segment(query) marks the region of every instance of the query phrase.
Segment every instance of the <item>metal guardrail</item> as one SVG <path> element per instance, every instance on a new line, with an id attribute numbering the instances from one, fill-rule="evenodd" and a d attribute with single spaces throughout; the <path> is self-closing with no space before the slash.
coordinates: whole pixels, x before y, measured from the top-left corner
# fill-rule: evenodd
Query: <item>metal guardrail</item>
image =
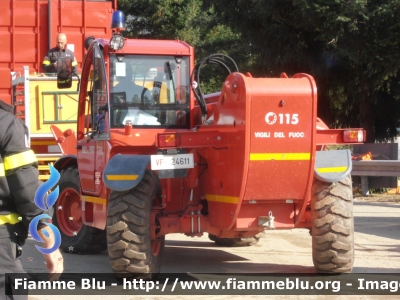
<path id="1" fill-rule="evenodd" d="M 352 161 L 352 168 L 351 175 L 356 176 L 361 176 L 362 195 L 368 195 L 369 191 L 368 184 L 368 176 L 387 176 L 400 177 L 400 160 L 362 160 L 360 161 Z"/>
<path id="2" fill-rule="evenodd" d="M 360 176 L 391 176 L 400 177 L 400 160 L 365 160 L 363 161 L 352 161 L 352 168 L 351 175 Z"/>

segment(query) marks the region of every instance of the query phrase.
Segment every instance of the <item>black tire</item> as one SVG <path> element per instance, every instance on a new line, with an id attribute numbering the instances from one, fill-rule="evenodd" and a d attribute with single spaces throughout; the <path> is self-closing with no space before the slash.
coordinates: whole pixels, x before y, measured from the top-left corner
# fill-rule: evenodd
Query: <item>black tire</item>
<path id="1" fill-rule="evenodd" d="M 219 246 L 230 247 L 241 247 L 250 246 L 254 245 L 258 243 L 261 236 L 261 234 L 258 234 L 252 237 L 242 238 L 221 238 L 214 236 L 216 235 L 209 234 L 209 239 L 215 242 L 215 244 Z"/>
<path id="2" fill-rule="evenodd" d="M 313 185 L 313 196 L 311 208 L 312 214 L 312 227 L 311 231 L 312 239 L 313 263 L 318 273 L 348 273 L 352 271 L 354 260 L 354 230 L 352 186 L 351 176 L 349 176 L 339 182 L 329 183 L 316 180 Z"/>
<path id="3" fill-rule="evenodd" d="M 131 190 L 123 192 L 112 191 L 110 195 L 109 201 L 107 221 L 107 234 L 108 252 L 111 266 L 118 277 L 136 277 L 151 278 L 158 274 L 160 271 L 165 241 L 165 237 L 151 240 L 151 229 L 157 231 L 157 224 L 151 227 L 151 222 L 156 223 L 156 220 L 151 220 L 152 205 L 160 205 L 161 193 L 161 189 L 157 175 L 153 171 L 147 170 L 142 180 L 136 187 Z"/>
<path id="4" fill-rule="evenodd" d="M 61 243 L 60 248 L 64 251 L 70 253 L 80 254 L 95 253 L 103 251 L 107 249 L 106 240 L 106 233 L 105 231 L 82 224 L 80 217 L 81 210 L 79 173 L 76 167 L 71 167 L 61 171 L 60 173 L 61 177 L 58 183 L 59 189 L 59 197 L 54 207 L 53 223 L 59 230 L 61 234 Z M 68 217 L 72 211 L 76 217 L 72 220 Z"/>

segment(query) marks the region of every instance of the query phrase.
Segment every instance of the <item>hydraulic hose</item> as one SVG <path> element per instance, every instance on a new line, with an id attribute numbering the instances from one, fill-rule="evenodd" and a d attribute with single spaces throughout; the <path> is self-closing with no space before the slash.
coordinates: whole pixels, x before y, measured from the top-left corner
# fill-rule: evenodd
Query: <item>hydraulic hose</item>
<path id="1" fill-rule="evenodd" d="M 229 74 L 233 72 L 240 72 L 236 64 L 233 59 L 226 55 L 222 54 L 213 54 L 201 60 L 194 68 L 191 78 L 192 89 L 201 109 L 203 117 L 203 124 L 207 118 L 207 107 L 203 92 L 202 92 L 200 84 L 200 78 L 201 68 L 205 65 L 209 64 L 213 64 L 217 65 L 223 69 Z M 234 67 L 233 71 L 228 67 L 227 62 L 231 62 Z"/>

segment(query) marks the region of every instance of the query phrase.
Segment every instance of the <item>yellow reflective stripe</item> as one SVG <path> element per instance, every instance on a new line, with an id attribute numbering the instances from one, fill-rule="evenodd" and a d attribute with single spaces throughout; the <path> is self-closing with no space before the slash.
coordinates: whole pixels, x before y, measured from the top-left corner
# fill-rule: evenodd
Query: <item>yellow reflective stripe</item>
<path id="1" fill-rule="evenodd" d="M 16 213 L 12 213 L 8 215 L 0 215 L 0 225 L 3 225 L 7 223 L 12 224 L 12 225 L 15 224 L 19 222 L 21 222 L 22 219 L 20 215 Z"/>
<path id="2" fill-rule="evenodd" d="M 349 168 L 346 166 L 341 166 L 339 167 L 332 167 L 320 168 L 316 168 L 318 173 L 331 173 L 344 172 Z"/>
<path id="3" fill-rule="evenodd" d="M 250 161 L 258 161 L 277 160 L 310 160 L 310 153 L 251 153 L 250 156 Z"/>
<path id="4" fill-rule="evenodd" d="M 99 204 L 106 205 L 106 199 L 97 197 L 87 196 L 81 196 L 82 203 L 83 202 L 87 202 Z"/>
<path id="5" fill-rule="evenodd" d="M 239 197 L 228 196 L 218 195 L 214 195 L 206 194 L 206 197 L 207 201 L 218 202 L 229 203 L 233 204 L 237 204 L 239 201 Z"/>
<path id="6" fill-rule="evenodd" d="M 107 179 L 110 180 L 135 180 L 140 176 L 138 175 L 106 175 Z"/>
<path id="7" fill-rule="evenodd" d="M 20 153 L 4 157 L 4 170 L 6 171 L 37 162 L 36 156 L 32 150 L 28 150 Z"/>
<path id="8" fill-rule="evenodd" d="M 4 164 L 2 163 L 0 163 L 0 177 L 4 177 L 5 175 Z"/>
<path id="9" fill-rule="evenodd" d="M 51 64 L 51 62 L 47 60 L 44 60 L 43 62 L 44 66 L 45 64 L 46 66 Z"/>
<path id="10" fill-rule="evenodd" d="M 77 65 L 77 61 L 75 59 L 72 63 L 72 66 L 76 66 Z"/>

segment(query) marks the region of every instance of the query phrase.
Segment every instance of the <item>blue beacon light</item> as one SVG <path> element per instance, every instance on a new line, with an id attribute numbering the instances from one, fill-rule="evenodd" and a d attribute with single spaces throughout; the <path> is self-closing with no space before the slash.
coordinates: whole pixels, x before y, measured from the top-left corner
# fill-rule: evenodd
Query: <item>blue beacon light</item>
<path id="1" fill-rule="evenodd" d="M 125 17 L 123 12 L 118 10 L 116 11 L 114 11 L 112 15 L 111 28 L 112 29 L 120 30 L 124 30 L 126 28 Z"/>

